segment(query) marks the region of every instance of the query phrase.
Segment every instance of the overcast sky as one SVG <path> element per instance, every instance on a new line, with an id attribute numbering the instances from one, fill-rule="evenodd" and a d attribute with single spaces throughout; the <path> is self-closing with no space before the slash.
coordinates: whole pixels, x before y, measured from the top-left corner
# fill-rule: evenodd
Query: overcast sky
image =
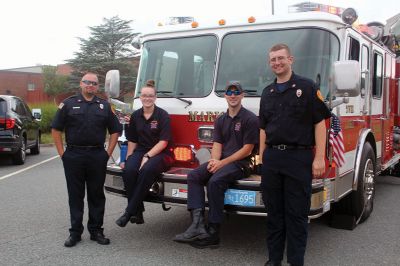
<path id="1" fill-rule="evenodd" d="M 133 20 L 132 28 L 138 31 L 143 31 L 172 16 L 192 16 L 198 19 L 217 20 L 224 17 L 229 24 L 229 19 L 245 18 L 252 16 L 259 18 L 271 15 L 271 0 L 195 0 L 147 0 L 143 1 L 125 0 L 97 1 L 93 0 L 66 0 L 62 1 L 52 0 L 13 0 L 11 1 L 2 1 L 0 20 L 0 69 L 33 66 L 39 64 L 48 64 L 55 65 L 64 63 L 66 59 L 73 58 L 73 53 L 79 50 L 79 43 L 77 37 L 86 38 L 89 33 L 88 26 L 96 26 L 102 24 L 102 19 L 117 15 L 123 20 Z M 360 23 L 375 21 L 385 22 L 390 17 L 400 12 L 398 0 L 316 0 L 315 2 L 323 3 L 343 7 L 353 7 L 358 11 Z M 305 2 L 301 0 L 276 0 L 274 5 L 276 15 L 287 13 L 288 5 Z"/>

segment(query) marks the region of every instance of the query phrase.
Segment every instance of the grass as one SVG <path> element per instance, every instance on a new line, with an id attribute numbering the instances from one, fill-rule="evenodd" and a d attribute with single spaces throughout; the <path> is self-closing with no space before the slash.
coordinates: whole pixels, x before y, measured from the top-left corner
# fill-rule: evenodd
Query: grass
<path id="1" fill-rule="evenodd" d="M 53 139 L 51 135 L 51 133 L 42 133 L 41 138 L 41 144 L 50 144 L 54 143 Z"/>

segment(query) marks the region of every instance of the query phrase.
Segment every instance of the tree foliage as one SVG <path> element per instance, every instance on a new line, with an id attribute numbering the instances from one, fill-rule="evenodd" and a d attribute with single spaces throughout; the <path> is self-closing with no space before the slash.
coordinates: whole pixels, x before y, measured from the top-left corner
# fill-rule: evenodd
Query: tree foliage
<path id="1" fill-rule="evenodd" d="M 108 70 L 115 69 L 120 70 L 121 92 L 121 96 L 128 91 L 134 89 L 137 71 L 132 62 L 132 57 L 136 51 L 131 44 L 136 35 L 130 26 L 131 20 L 122 20 L 117 15 L 109 19 L 103 18 L 103 24 L 98 26 L 90 27 L 90 35 L 87 39 L 83 38 L 79 38 L 80 42 L 80 51 L 74 53 L 75 57 L 67 62 L 72 65 L 73 71 L 69 84 L 71 88 L 75 88 L 79 87 L 79 81 L 83 74 L 89 71 L 98 74 L 100 84 L 104 84 L 105 76 Z"/>
<path id="2" fill-rule="evenodd" d="M 68 76 L 62 75 L 57 74 L 57 67 L 48 65 L 49 66 L 42 66 L 42 70 L 44 85 L 44 90 L 48 95 L 53 96 L 54 96 L 67 91 L 68 89 Z"/>

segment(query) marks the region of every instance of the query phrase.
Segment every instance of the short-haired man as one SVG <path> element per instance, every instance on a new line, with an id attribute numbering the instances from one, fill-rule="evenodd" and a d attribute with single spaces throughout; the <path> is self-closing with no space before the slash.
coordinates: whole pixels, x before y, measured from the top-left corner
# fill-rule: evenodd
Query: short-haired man
<path id="1" fill-rule="evenodd" d="M 64 244 L 67 248 L 74 246 L 80 241 L 84 228 L 82 223 L 84 207 L 85 184 L 87 188 L 87 196 L 89 215 L 87 226 L 90 233 L 90 239 L 104 245 L 110 244 L 110 240 L 104 236 L 102 227 L 103 223 L 105 204 L 104 186 L 107 162 L 115 147 L 121 127 L 108 102 L 96 96 L 99 84 L 97 75 L 93 73 L 86 73 L 80 83 L 81 93 L 68 98 L 61 103 L 52 123 L 52 135 L 58 152 L 63 162 L 68 192 L 71 224 L 70 235 Z M 107 151 L 105 150 L 104 145 L 107 129 L 110 134 Z M 65 133 L 67 147 L 64 152 L 62 136 L 63 129 Z"/>
<path id="2" fill-rule="evenodd" d="M 269 260 L 265 265 L 280 266 L 287 239 L 287 260 L 290 265 L 303 265 L 308 231 L 308 215 L 310 206 L 312 177 L 320 177 L 325 171 L 325 155 L 326 133 L 325 119 L 330 118 L 330 112 L 324 103 L 320 92 L 313 81 L 297 75 L 292 70 L 293 57 L 288 46 L 284 44 L 277 44 L 269 50 L 269 64 L 276 77 L 275 81 L 264 89 L 261 99 L 259 112 L 260 124 L 260 156 L 263 162 L 261 188 L 263 195 L 263 200 L 268 214 L 267 225 L 267 243 L 269 254 Z M 315 147 L 315 155 L 312 153 Z"/>
<path id="3" fill-rule="evenodd" d="M 188 185 L 188 209 L 191 213 L 192 223 L 184 233 L 175 236 L 174 241 L 188 243 L 197 248 L 218 247 L 220 241 L 219 237 L 220 225 L 223 220 L 224 198 L 225 192 L 230 184 L 237 180 L 245 177 L 251 162 L 250 160 L 253 153 L 254 148 L 258 143 L 258 119 L 256 115 L 243 107 L 242 108 L 241 102 L 244 96 L 243 89 L 239 82 L 230 82 L 225 89 L 225 98 L 228 104 L 228 108 L 227 112 L 217 118 L 214 124 L 214 139 L 211 154 L 211 159 L 190 172 L 187 179 Z M 207 195 L 209 208 L 208 221 L 208 230 L 205 226 L 204 219 L 205 198 L 204 186 L 207 186 Z"/>

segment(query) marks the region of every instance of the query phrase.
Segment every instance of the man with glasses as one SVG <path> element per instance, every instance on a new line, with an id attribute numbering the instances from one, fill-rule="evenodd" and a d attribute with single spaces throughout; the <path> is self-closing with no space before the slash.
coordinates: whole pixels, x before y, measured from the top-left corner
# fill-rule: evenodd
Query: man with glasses
<path id="1" fill-rule="evenodd" d="M 251 159 L 255 147 L 258 143 L 258 119 L 256 115 L 243 107 L 241 104 L 244 95 L 242 87 L 239 82 L 231 82 L 226 86 L 225 93 L 225 98 L 228 104 L 228 110 L 224 114 L 217 118 L 214 124 L 213 140 L 213 146 L 211 152 L 211 159 L 190 172 L 187 177 L 188 189 L 188 209 L 191 213 L 192 223 L 186 231 L 175 236 L 174 241 L 184 243 L 188 243 L 197 248 L 218 247 L 220 241 L 219 237 L 220 225 L 223 220 L 224 198 L 225 192 L 233 181 L 247 177 L 251 163 Z M 208 219 L 208 226 L 206 230 L 204 219 L 205 198 L 204 187 L 207 186 L 207 194 L 209 210 Z"/>
<path id="2" fill-rule="evenodd" d="M 89 215 L 87 226 L 91 240 L 103 245 L 109 244 L 110 240 L 104 236 L 102 227 L 103 223 L 105 204 L 104 186 L 107 162 L 116 144 L 121 128 L 117 118 L 112 111 L 110 105 L 107 101 L 96 96 L 99 85 L 97 75 L 92 73 L 86 73 L 80 82 L 81 92 L 64 100 L 60 105 L 52 123 L 52 135 L 58 152 L 63 162 L 68 192 L 71 222 L 70 235 L 63 245 L 67 247 L 75 246 L 80 241 L 84 228 L 82 223 L 83 217 L 85 190 L 86 184 Z M 107 129 L 110 134 L 107 151 L 104 145 Z M 65 129 L 66 148 L 64 152 L 62 133 Z"/>
<path id="3" fill-rule="evenodd" d="M 326 119 L 330 117 L 329 110 L 323 101 L 323 97 L 313 81 L 297 75 L 292 71 L 293 57 L 288 46 L 284 44 L 276 44 L 269 50 L 269 64 L 276 77 L 275 81 L 264 89 L 261 97 L 259 113 L 260 123 L 260 157 L 263 161 L 261 187 L 265 207 L 268 214 L 267 225 L 267 243 L 269 254 L 269 259 L 266 264 L 270 266 L 281 266 L 286 241 L 287 239 L 287 260 L 290 265 L 303 265 L 308 231 L 308 215 L 310 207 L 312 177 L 321 177 L 325 171 Z M 315 147 L 315 156 L 313 152 Z"/>

